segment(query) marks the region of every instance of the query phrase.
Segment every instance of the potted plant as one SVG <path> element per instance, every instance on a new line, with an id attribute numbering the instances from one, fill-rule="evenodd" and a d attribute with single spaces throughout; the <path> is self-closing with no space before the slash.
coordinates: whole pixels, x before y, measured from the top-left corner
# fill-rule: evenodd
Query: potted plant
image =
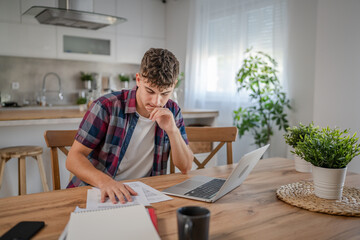
<path id="1" fill-rule="evenodd" d="M 184 72 L 181 72 L 178 76 L 176 84 L 174 88 L 173 94 L 172 95 L 172 99 L 176 102 L 178 103 L 179 97 L 179 95 L 182 90 L 180 87 L 180 86 L 183 81 L 185 77 Z"/>
<path id="2" fill-rule="evenodd" d="M 121 88 L 125 88 L 125 89 L 129 88 L 129 84 L 130 78 L 128 75 L 123 74 L 119 74 L 118 77 L 118 78 L 120 81 L 122 86 L 121 87 Z"/>
<path id="3" fill-rule="evenodd" d="M 77 99 L 77 103 L 79 106 L 80 111 L 85 111 L 87 108 L 87 99 L 84 97 L 80 97 Z"/>
<path id="4" fill-rule="evenodd" d="M 236 81 L 238 86 L 238 93 L 242 90 L 247 91 L 252 105 L 245 107 L 241 107 L 237 110 L 234 111 L 234 123 L 238 129 L 240 139 L 246 132 L 250 132 L 254 137 L 255 143 L 258 147 L 268 144 L 273 133 L 273 125 L 277 126 L 279 130 L 283 129 L 285 130 L 289 127 L 287 117 L 286 108 L 290 109 L 289 101 L 283 91 L 279 80 L 277 76 L 277 62 L 271 57 L 269 55 L 259 51 L 254 53 L 250 48 L 246 52 L 247 55 L 243 61 L 243 63 L 236 77 Z"/>
<path id="5" fill-rule="evenodd" d="M 321 198 L 332 199 L 341 199 L 348 163 L 355 157 L 360 154 L 360 144 L 357 143 L 358 139 L 355 134 L 351 136 L 348 129 L 342 131 L 338 128 L 331 129 L 327 127 L 317 131 L 313 131 L 309 134 L 305 135 L 303 141 L 299 141 L 295 150 L 296 154 L 313 165 L 312 174 L 313 174 L 315 195 Z"/>
<path id="6" fill-rule="evenodd" d="M 84 83 L 85 88 L 90 90 L 91 88 L 92 90 L 92 82 L 94 79 L 92 73 L 90 73 L 80 72 L 81 75 L 80 78 Z"/>
<path id="7" fill-rule="evenodd" d="M 318 131 L 318 127 L 314 127 L 313 123 L 310 123 L 310 124 L 306 126 L 300 123 L 299 127 L 295 126 L 287 128 L 287 132 L 284 135 L 285 142 L 291 147 L 294 149 L 291 151 L 294 155 L 295 169 L 300 172 L 310 172 L 312 171 L 312 167 L 311 163 L 306 161 L 295 154 L 294 150 L 296 149 L 298 142 L 303 141 L 304 137 L 314 131 Z"/>

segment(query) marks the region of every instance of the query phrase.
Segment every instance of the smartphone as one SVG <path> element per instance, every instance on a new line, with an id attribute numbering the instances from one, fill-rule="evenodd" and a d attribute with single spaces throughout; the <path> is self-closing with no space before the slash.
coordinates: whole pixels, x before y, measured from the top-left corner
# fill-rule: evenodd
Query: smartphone
<path id="1" fill-rule="evenodd" d="M 35 235 L 38 231 L 42 229 L 45 225 L 43 221 L 22 221 L 17 224 L 7 232 L 0 238 L 0 240 L 25 240 L 29 239 Z"/>

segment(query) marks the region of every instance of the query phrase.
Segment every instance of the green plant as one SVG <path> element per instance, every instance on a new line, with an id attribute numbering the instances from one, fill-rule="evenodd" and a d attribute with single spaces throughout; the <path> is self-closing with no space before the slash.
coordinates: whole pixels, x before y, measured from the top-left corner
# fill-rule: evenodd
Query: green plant
<path id="1" fill-rule="evenodd" d="M 267 54 L 260 51 L 254 53 L 251 49 L 247 49 L 246 56 L 240 69 L 236 77 L 236 81 L 238 85 L 238 92 L 245 90 L 249 92 L 249 97 L 251 101 L 252 105 L 247 107 L 240 107 L 239 109 L 234 111 L 234 123 L 238 129 L 240 139 L 246 132 L 249 132 L 254 136 L 255 144 L 261 146 L 269 143 L 270 138 L 273 134 L 273 125 L 275 124 L 279 130 L 283 129 L 285 130 L 289 127 L 286 112 L 285 113 L 286 108 L 292 109 L 291 108 L 284 92 L 282 92 L 282 88 L 279 80 L 277 76 L 277 62 Z"/>
<path id="2" fill-rule="evenodd" d="M 121 82 L 129 82 L 130 81 L 130 77 L 128 75 L 120 74 L 119 73 L 118 77 Z"/>
<path id="3" fill-rule="evenodd" d="M 299 141 L 303 141 L 305 135 L 310 135 L 312 132 L 317 131 L 318 131 L 318 127 L 314 127 L 313 123 L 310 123 L 310 124 L 306 126 L 300 123 L 299 126 L 300 127 L 294 126 L 292 128 L 288 127 L 287 130 L 287 131 L 284 135 L 285 142 L 290 146 L 294 148 L 295 149 L 296 148 Z"/>
<path id="4" fill-rule="evenodd" d="M 356 136 L 356 132 L 353 136 L 348 135 L 349 131 L 350 130 L 346 129 L 342 131 L 338 128 L 331 129 L 327 127 L 318 131 L 314 131 L 304 137 L 303 141 L 298 142 L 296 147 L 295 152 L 298 156 L 318 167 L 329 168 L 345 168 L 352 159 L 360 154 L 360 144 L 357 144 L 358 139 Z"/>
<path id="5" fill-rule="evenodd" d="M 78 105 L 82 104 L 86 104 L 87 103 L 87 99 L 82 97 L 81 97 L 77 99 L 77 103 Z"/>
<path id="6" fill-rule="evenodd" d="M 82 81 L 93 81 L 93 77 L 91 73 L 80 72 L 81 76 L 80 77 Z"/>
<path id="7" fill-rule="evenodd" d="M 175 84 L 175 88 L 178 88 L 181 84 L 185 77 L 184 72 L 181 72 L 178 76 L 176 86 Z"/>

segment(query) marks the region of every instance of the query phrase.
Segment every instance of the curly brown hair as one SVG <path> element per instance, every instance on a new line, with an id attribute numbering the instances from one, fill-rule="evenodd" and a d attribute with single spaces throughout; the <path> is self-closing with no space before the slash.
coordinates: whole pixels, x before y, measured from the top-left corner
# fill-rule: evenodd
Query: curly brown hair
<path id="1" fill-rule="evenodd" d="M 179 63 L 177 59 L 173 53 L 166 49 L 156 48 L 150 48 L 144 55 L 141 64 L 140 71 L 140 75 L 145 78 L 147 82 L 151 84 L 151 86 L 157 86 L 160 90 L 168 88 L 175 84 L 179 73 Z"/>

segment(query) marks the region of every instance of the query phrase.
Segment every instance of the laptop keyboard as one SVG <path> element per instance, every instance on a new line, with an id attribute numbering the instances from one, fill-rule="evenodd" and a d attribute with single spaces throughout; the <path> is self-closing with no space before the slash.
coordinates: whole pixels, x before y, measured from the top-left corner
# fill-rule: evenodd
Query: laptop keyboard
<path id="1" fill-rule="evenodd" d="M 222 186 L 226 180 L 224 179 L 214 179 L 210 181 L 188 192 L 184 195 L 190 196 L 208 199 L 212 198 L 219 190 Z"/>

